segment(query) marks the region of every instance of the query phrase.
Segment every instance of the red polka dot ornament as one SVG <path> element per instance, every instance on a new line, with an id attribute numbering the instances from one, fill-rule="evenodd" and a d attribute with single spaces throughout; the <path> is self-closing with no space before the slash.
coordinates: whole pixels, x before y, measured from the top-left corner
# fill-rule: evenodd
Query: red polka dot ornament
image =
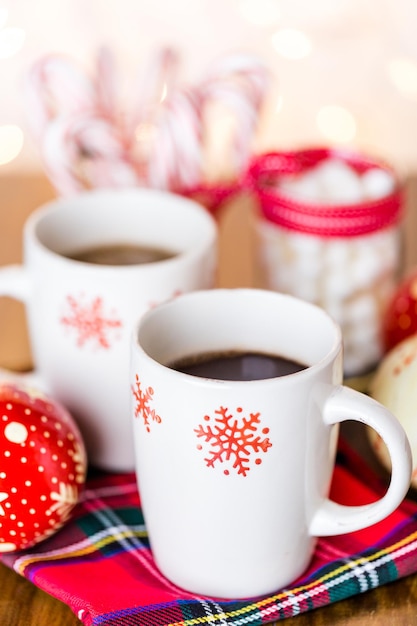
<path id="1" fill-rule="evenodd" d="M 3 381 L 0 385 L 0 552 L 10 552 L 28 548 L 55 533 L 69 518 L 85 483 L 87 462 L 84 444 L 77 426 L 69 413 L 58 403 L 37 390 Z"/>
<path id="2" fill-rule="evenodd" d="M 395 346 L 405 339 L 417 332 L 417 270 L 401 282 L 390 302 L 385 313 L 383 329 L 384 335 L 384 343 L 386 351 L 390 351 Z"/>

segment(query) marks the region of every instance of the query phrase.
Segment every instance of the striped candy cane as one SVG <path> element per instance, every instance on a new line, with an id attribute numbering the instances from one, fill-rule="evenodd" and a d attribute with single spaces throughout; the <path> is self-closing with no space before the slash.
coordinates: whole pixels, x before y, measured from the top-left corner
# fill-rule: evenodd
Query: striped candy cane
<path id="1" fill-rule="evenodd" d="M 162 48 L 151 60 L 135 92 L 132 106 L 125 113 L 117 98 L 117 78 L 112 55 L 108 49 L 99 50 L 94 76 L 88 77 L 71 61 L 62 57 L 47 56 L 34 64 L 28 76 L 26 92 L 29 118 L 34 136 L 39 145 L 48 176 L 61 194 L 75 193 L 86 187 L 117 186 L 138 184 L 180 192 L 204 184 L 204 160 L 205 138 L 210 131 L 206 115 L 207 106 L 218 101 L 229 110 L 235 121 L 233 144 L 233 163 L 236 173 L 244 167 L 250 155 L 251 145 L 268 83 L 266 70 L 260 62 L 251 56 L 233 55 L 221 59 L 198 85 L 186 87 L 177 85 L 179 59 L 174 50 Z"/>

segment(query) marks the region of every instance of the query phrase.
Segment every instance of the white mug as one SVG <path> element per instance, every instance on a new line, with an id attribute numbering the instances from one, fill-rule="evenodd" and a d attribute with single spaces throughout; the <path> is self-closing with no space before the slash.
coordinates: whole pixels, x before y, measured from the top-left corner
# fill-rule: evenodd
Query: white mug
<path id="1" fill-rule="evenodd" d="M 342 385 L 342 344 L 340 328 L 323 309 L 288 295 L 254 289 L 216 289 L 183 295 L 144 314 L 133 336 L 131 365 L 131 383 L 137 479 L 145 521 L 156 563 L 169 580 L 192 592 L 222 598 L 240 598 L 272 593 L 297 578 L 308 566 L 318 536 L 341 534 L 367 527 L 387 516 L 400 504 L 411 482 L 411 456 L 409 443 L 398 421 L 389 411 L 369 397 Z M 365 506 L 343 506 L 327 499 L 333 471 L 339 422 L 355 419 L 372 427 L 381 435 L 390 452 L 392 465 L 391 483 L 383 498 Z M 293 374 L 259 380 L 220 380 L 182 373 L 169 366 L 179 360 L 201 354 L 236 351 L 282 355 L 307 367 Z"/>
<path id="2" fill-rule="evenodd" d="M 90 464 L 106 470 L 134 471 L 134 454 L 130 419 L 129 354 L 131 333 L 135 321 L 148 309 L 183 292 L 215 286 L 217 227 L 211 215 L 197 203 L 171 193 L 138 189 L 91 191 L 69 198 L 53 201 L 33 212 L 24 226 L 24 264 L 0 269 L 0 294 L 21 300 L 25 303 L 31 348 L 35 371 L 32 379 L 66 406 L 78 423 L 85 441 Z M 163 261 L 132 265 L 102 265 L 78 261 L 65 256 L 78 250 L 113 243 L 137 244 L 171 250 L 173 257 Z"/>

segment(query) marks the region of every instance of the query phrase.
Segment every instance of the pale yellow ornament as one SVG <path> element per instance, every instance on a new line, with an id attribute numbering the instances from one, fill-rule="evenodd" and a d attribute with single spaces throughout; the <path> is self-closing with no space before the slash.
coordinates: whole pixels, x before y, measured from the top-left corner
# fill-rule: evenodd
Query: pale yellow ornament
<path id="1" fill-rule="evenodd" d="M 404 429 L 410 442 L 413 458 L 413 468 L 412 485 L 417 488 L 417 335 L 412 335 L 395 346 L 383 359 L 369 385 L 369 392 L 371 396 L 385 406 L 397 417 Z M 376 454 L 385 466 L 390 469 L 390 458 L 385 445 L 377 433 L 369 428 L 368 432 L 371 444 Z"/>

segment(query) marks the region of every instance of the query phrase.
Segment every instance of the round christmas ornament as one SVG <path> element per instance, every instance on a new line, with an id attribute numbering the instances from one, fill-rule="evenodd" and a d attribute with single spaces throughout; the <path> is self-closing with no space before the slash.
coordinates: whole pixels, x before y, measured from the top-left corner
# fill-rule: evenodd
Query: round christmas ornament
<path id="1" fill-rule="evenodd" d="M 384 319 L 384 342 L 386 350 L 388 351 L 405 339 L 417 332 L 417 270 L 415 270 L 400 283 L 389 303 L 387 307 Z"/>
<path id="2" fill-rule="evenodd" d="M 1 382 L 0 390 L 0 552 L 10 552 L 28 548 L 55 533 L 68 519 L 78 499 L 85 482 L 87 463 L 84 445 L 79 431 L 72 417 L 59 403 L 36 390 L 7 382 Z"/>
<path id="3" fill-rule="evenodd" d="M 417 488 L 417 356 L 417 334 L 414 334 L 396 345 L 383 359 L 370 383 L 369 390 L 370 395 L 386 407 L 397 417 L 404 429 L 411 445 L 414 462 L 412 481 L 413 486 Z M 389 455 L 384 443 L 376 431 L 368 429 L 368 434 L 372 447 L 380 461 L 389 469 L 390 467 Z"/>

